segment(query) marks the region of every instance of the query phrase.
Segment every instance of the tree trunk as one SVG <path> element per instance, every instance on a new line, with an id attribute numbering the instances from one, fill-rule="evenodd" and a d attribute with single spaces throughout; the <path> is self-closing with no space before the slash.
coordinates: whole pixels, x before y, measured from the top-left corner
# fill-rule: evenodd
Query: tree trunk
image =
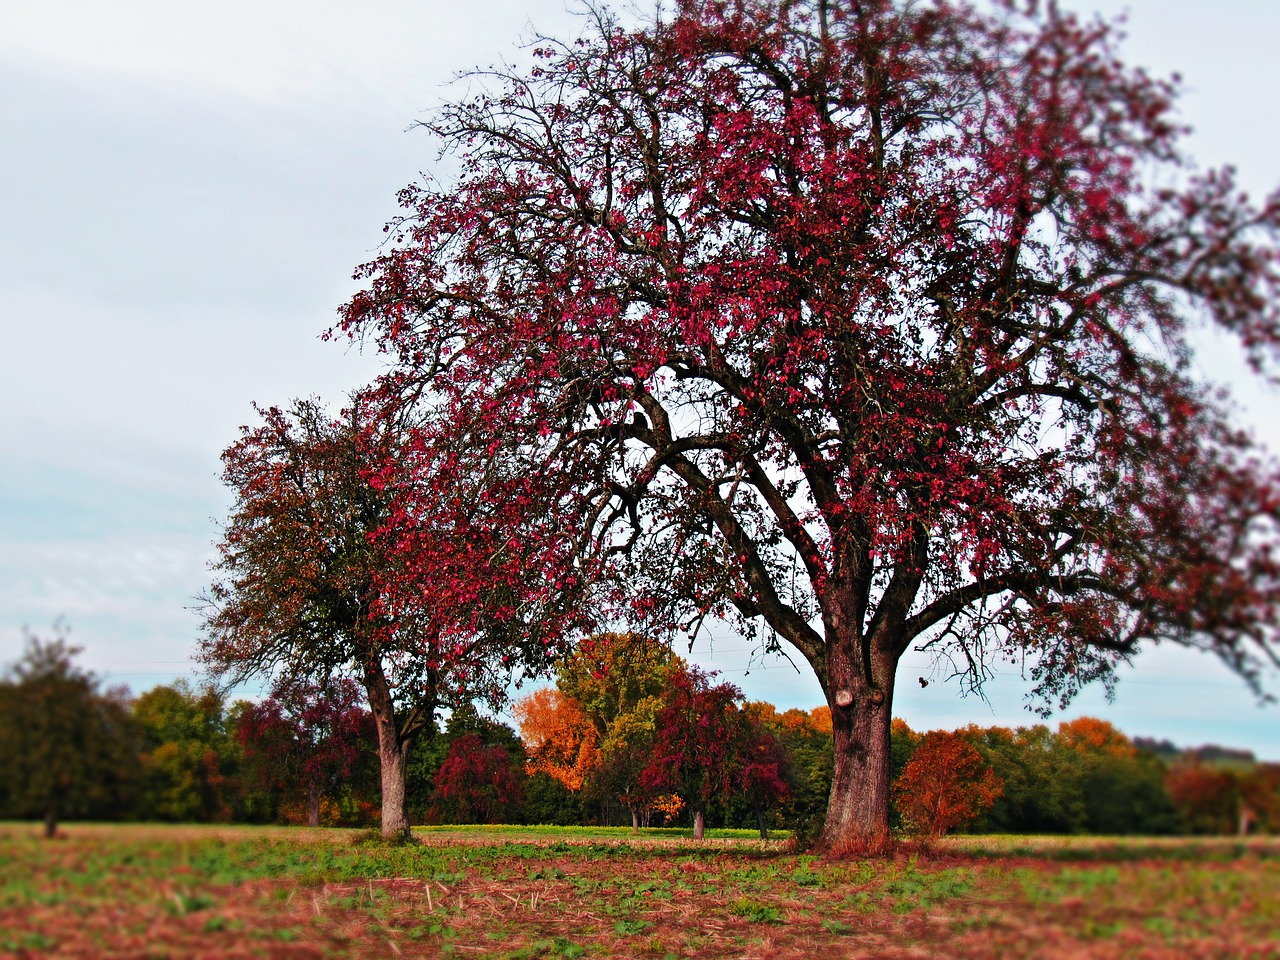
<path id="1" fill-rule="evenodd" d="M 638 806 L 632 805 L 630 807 L 633 835 L 638 835 L 640 826 Z"/>
<path id="2" fill-rule="evenodd" d="M 389 687 L 380 664 L 374 661 L 365 667 L 365 684 L 368 701 L 374 718 L 378 739 L 382 794 L 381 829 L 382 836 L 387 839 L 400 839 L 409 836 L 409 825 L 407 816 L 406 761 L 405 745 L 400 738 Z"/>
<path id="3" fill-rule="evenodd" d="M 693 838 L 699 840 L 704 839 L 705 823 L 705 814 L 703 810 L 699 809 L 694 812 L 693 825 Z"/>
<path id="4" fill-rule="evenodd" d="M 55 804 L 50 804 L 47 808 L 43 817 L 44 835 L 45 839 L 51 839 L 56 836 L 58 819 Z"/>
<path id="5" fill-rule="evenodd" d="M 896 657 L 873 654 L 872 674 L 880 683 L 869 683 L 863 670 L 855 668 L 852 650 L 857 647 L 851 643 L 831 643 L 828 662 L 828 701 L 831 709 L 834 739 L 834 770 L 830 797 L 820 845 L 831 853 L 880 853 L 889 845 L 890 743 L 893 686 Z"/>
<path id="6" fill-rule="evenodd" d="M 320 792 L 318 783 L 313 779 L 308 782 L 308 826 L 313 827 L 319 827 Z"/>
<path id="7" fill-rule="evenodd" d="M 755 805 L 755 812 L 761 840 L 768 840 L 768 836 L 767 823 L 764 808 L 762 804 Z"/>
<path id="8" fill-rule="evenodd" d="M 1238 836 L 1246 836 L 1250 833 L 1256 818 L 1255 812 L 1248 805 L 1242 804 L 1240 806 L 1238 820 Z"/>

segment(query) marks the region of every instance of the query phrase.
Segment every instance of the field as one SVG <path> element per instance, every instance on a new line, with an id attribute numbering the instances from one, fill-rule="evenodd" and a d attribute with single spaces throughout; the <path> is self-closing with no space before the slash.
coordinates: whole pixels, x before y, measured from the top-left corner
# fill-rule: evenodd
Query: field
<path id="1" fill-rule="evenodd" d="M 354 831 L 272 828 L 67 825 L 54 841 L 43 841 L 32 824 L 0 824 L 0 956 L 325 958 L 330 957 L 790 957 L 963 958 L 1009 957 L 1280 958 L 1280 842 L 1001 838 L 958 838 L 882 860 L 831 861 L 788 852 L 784 845 L 713 833 L 701 844 L 671 831 L 629 837 L 628 831 L 528 828 L 416 831 L 414 844 L 387 845 Z"/>

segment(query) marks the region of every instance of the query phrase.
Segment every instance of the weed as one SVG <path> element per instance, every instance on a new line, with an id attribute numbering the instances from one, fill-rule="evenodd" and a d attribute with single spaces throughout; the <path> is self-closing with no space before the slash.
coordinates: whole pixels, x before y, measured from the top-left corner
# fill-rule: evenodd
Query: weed
<path id="1" fill-rule="evenodd" d="M 557 867 L 549 867 L 547 868 L 535 868 L 528 871 L 527 876 L 529 880 L 563 879 L 565 875 L 564 871 Z"/>
<path id="2" fill-rule="evenodd" d="M 1143 922 L 1143 927 L 1150 932 L 1158 935 L 1168 940 L 1174 937 L 1177 933 L 1177 926 L 1173 921 L 1166 917 L 1160 916 L 1147 917 Z"/>
<path id="3" fill-rule="evenodd" d="M 741 917 L 752 923 L 761 923 L 778 924 L 782 923 L 782 914 L 777 908 L 747 897 L 742 897 L 730 906 L 730 911 L 735 915 Z"/>
<path id="4" fill-rule="evenodd" d="M 53 949 L 57 944 L 58 940 L 37 932 L 24 932 L 15 940 L 0 940 L 0 949 L 13 952 L 29 950 L 44 951 Z"/>
<path id="5" fill-rule="evenodd" d="M 174 894 L 171 901 L 167 906 L 171 913 L 176 916 L 180 916 L 205 910 L 215 905 L 215 900 L 211 897 L 201 893 L 193 893 L 185 891 L 181 891 Z"/>
<path id="6" fill-rule="evenodd" d="M 637 935 L 654 926 L 653 922 L 642 919 L 624 919 L 617 921 L 614 925 L 614 929 L 620 936 L 632 936 Z"/>
<path id="7" fill-rule="evenodd" d="M 511 960 L 530 960 L 542 957 L 565 958 L 578 958 L 585 954 L 585 948 L 563 937 L 557 937 L 552 940 L 540 940 L 506 955 Z"/>

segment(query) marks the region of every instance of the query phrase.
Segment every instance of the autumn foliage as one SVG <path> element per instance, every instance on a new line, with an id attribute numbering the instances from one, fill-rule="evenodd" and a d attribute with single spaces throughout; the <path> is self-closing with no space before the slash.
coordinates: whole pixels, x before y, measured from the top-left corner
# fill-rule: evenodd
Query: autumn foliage
<path id="1" fill-rule="evenodd" d="M 635 829 L 655 813 L 669 818 L 688 807 L 694 819 L 696 835 L 701 836 L 708 805 L 735 796 L 747 797 L 762 835 L 767 835 L 766 813 L 788 794 L 785 754 L 757 711 L 743 710 L 740 690 L 686 664 L 668 648 L 643 635 L 606 633 L 591 637 L 557 667 L 557 688 L 538 690 L 516 702 L 515 708 L 531 771 L 547 773 L 574 792 L 581 791 L 608 805 L 619 801 L 630 813 Z"/>
<path id="2" fill-rule="evenodd" d="M 528 766 L 531 771 L 546 773 L 572 791 L 580 791 L 598 760 L 598 732 L 576 701 L 563 695 L 555 688 L 542 688 L 515 702 L 513 709 L 528 756 Z"/>
<path id="3" fill-rule="evenodd" d="M 307 825 L 319 826 L 322 799 L 337 795 L 371 751 L 376 740 L 372 728 L 372 718 L 364 706 L 359 686 L 348 678 L 338 678 L 323 687 L 313 684 L 295 684 L 278 689 L 271 697 L 243 709 L 236 730 L 247 770 L 252 772 L 259 787 L 285 794 L 292 800 L 305 804 Z"/>
<path id="4" fill-rule="evenodd" d="M 514 639 L 528 636 L 534 612 L 564 609 L 563 596 L 588 597 L 590 617 L 696 634 L 708 617 L 725 618 L 762 644 L 787 643 L 812 666 L 832 711 L 834 775 L 825 839 L 881 836 L 888 829 L 890 724 L 897 665 L 907 648 L 925 643 L 980 685 L 993 657 L 1024 659 L 1044 703 L 1063 702 L 1155 641 L 1212 650 L 1252 683 L 1273 659 L 1280 576 L 1275 550 L 1280 500 L 1276 471 L 1192 374 L 1187 329 L 1203 318 L 1234 335 L 1258 370 L 1273 370 L 1280 338 L 1280 199 L 1251 203 L 1226 170 L 1197 171 L 1181 151 L 1176 86 L 1124 65 L 1113 29 L 1050 4 L 680 0 L 664 18 L 624 30 L 603 11 L 578 43 L 539 42 L 531 69 L 486 74 L 469 98 L 446 106 L 428 126 L 458 161 L 456 181 L 407 188 L 385 252 L 358 273 L 364 287 L 341 312 L 340 328 L 372 339 L 397 362 L 383 392 L 424 408 L 412 445 L 420 477 L 400 482 L 397 594 L 407 603 L 439 566 L 449 593 L 467 599 L 493 581 L 508 595 L 494 615 Z M 441 511 L 466 521 L 472 562 L 458 565 L 433 537 Z"/>
<path id="5" fill-rule="evenodd" d="M 485 745 L 477 734 L 469 733 L 454 740 L 442 765 L 436 774 L 431 808 L 433 820 L 456 823 L 505 823 L 518 806 L 520 798 L 520 781 L 509 754 L 499 745 Z"/>
<path id="6" fill-rule="evenodd" d="M 939 837 L 972 822 L 993 804 L 1002 791 L 1002 783 L 978 751 L 960 732 L 932 731 L 923 736 L 906 767 L 893 786 L 895 801 L 904 820 L 913 831 Z"/>

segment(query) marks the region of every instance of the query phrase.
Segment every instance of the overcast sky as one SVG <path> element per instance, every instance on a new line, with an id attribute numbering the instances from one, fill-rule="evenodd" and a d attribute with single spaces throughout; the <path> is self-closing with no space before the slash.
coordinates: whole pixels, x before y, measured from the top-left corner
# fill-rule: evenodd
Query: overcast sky
<path id="1" fill-rule="evenodd" d="M 523 57 L 519 44 L 535 30 L 564 37 L 582 24 L 565 0 L 492 0 L 475 6 L 429 0 L 211 0 L 197 5 L 151 0 L 0 0 L 0 482 L 0 663 L 20 655 L 24 624 L 45 635 L 55 617 L 66 617 L 87 666 L 137 691 L 190 673 L 199 620 L 188 608 L 209 579 L 206 567 L 230 500 L 219 481 L 219 453 L 252 418 L 251 402 L 276 403 L 313 393 L 336 403 L 379 370 L 375 360 L 318 338 L 353 288 L 351 270 L 374 254 L 398 188 L 433 168 L 436 149 L 424 133 L 406 129 L 427 110 L 463 89 L 450 79 L 460 70 Z M 1258 196 L 1280 184 L 1279 5 L 1261 0 L 1137 0 L 1130 7 L 1128 60 L 1185 77 L 1184 117 L 1196 128 L 1191 150 L 1203 164 L 1236 163 L 1243 184 Z M 1258 707 L 1240 682 L 1208 657 L 1158 649 L 1125 673 L 1114 705 L 1091 692 L 1055 720 L 1087 713 L 1110 718 L 1129 734 L 1166 737 L 1186 746 L 1219 741 L 1280 761 L 1280 709 Z M 1017 664 L 1004 667 L 988 689 L 989 703 L 962 696 L 925 658 L 913 657 L 902 668 L 896 712 L 918 729 L 967 723 L 1030 724 Z M 694 657 L 742 686 L 747 695 L 786 707 L 820 703 L 816 680 L 780 660 L 753 660 L 744 642 L 727 635 Z M 1205 374 L 1237 385 L 1243 419 L 1280 450 L 1276 392 L 1247 382 L 1224 344 L 1208 343 Z M 1080 0 L 1076 9 L 1119 12 L 1124 4 Z"/>

